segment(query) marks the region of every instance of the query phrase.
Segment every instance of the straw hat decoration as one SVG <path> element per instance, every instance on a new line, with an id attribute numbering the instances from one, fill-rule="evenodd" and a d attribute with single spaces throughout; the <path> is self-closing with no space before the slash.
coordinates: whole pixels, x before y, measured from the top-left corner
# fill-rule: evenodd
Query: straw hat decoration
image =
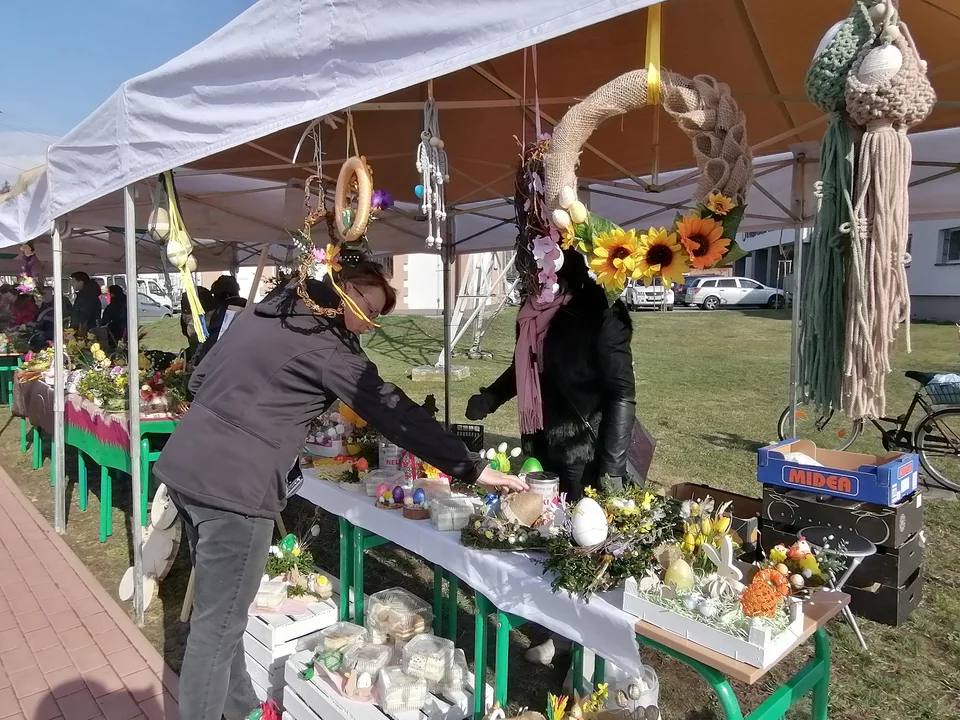
<path id="1" fill-rule="evenodd" d="M 701 174 L 691 199 L 694 208 L 679 215 L 670 227 L 650 228 L 646 231 L 625 230 L 590 212 L 578 198 L 576 169 L 582 148 L 596 128 L 606 120 L 648 104 L 647 69 L 628 72 L 602 86 L 568 111 L 557 127 L 543 155 L 545 205 L 552 228 L 563 248 L 575 247 L 584 254 L 599 284 L 603 286 L 611 303 L 619 297 L 628 279 L 641 279 L 648 285 L 659 275 L 666 282 L 682 282 L 683 272 L 731 263 L 743 255 L 733 240 L 743 216 L 746 194 L 752 179 L 752 157 L 746 135 L 745 118 L 733 98 L 729 86 L 703 74 L 690 79 L 672 73 L 662 72 L 660 96 L 661 105 L 692 141 L 694 158 Z M 542 288 L 541 299 L 550 300 L 557 288 Z"/>

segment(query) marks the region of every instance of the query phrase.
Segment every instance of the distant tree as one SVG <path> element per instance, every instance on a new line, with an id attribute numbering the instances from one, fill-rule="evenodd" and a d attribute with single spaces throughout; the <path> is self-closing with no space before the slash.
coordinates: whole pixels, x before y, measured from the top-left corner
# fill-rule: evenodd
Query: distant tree
<path id="1" fill-rule="evenodd" d="M 10 181 L 5 181 L 0 189 L 0 194 L 5 193 L 9 193 L 11 190 L 11 186 L 9 182 Z"/>

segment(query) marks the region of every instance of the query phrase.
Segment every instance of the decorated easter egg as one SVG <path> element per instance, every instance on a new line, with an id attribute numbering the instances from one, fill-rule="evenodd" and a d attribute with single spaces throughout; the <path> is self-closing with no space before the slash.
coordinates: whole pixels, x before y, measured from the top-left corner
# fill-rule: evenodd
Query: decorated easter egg
<path id="1" fill-rule="evenodd" d="M 425 502 L 426 496 L 424 491 L 421 487 L 415 490 L 412 500 L 415 505 L 421 505 Z"/>
<path id="2" fill-rule="evenodd" d="M 593 498 L 585 497 L 579 501 L 575 507 L 572 523 L 572 532 L 575 542 L 582 547 L 590 547 L 600 544 L 607 538 L 608 526 L 606 516 L 601 506 Z"/>
<path id="3" fill-rule="evenodd" d="M 413 506 L 414 502 L 413 497 L 409 495 L 405 495 L 403 498 L 403 502 L 404 506 L 409 507 Z"/>
<path id="4" fill-rule="evenodd" d="M 586 221 L 588 212 L 583 202 L 576 201 L 568 208 L 568 213 L 571 220 L 574 224 L 580 224 Z"/>
<path id="5" fill-rule="evenodd" d="M 685 560 L 678 558 L 672 562 L 667 569 L 663 579 L 665 584 L 677 590 L 687 590 L 693 587 L 694 583 L 694 574 L 692 568 Z"/>
<path id="6" fill-rule="evenodd" d="M 385 483 L 380 483 L 377 487 L 376 492 L 376 496 L 381 497 L 385 492 L 389 492 L 390 490 L 389 486 Z"/>
<path id="7" fill-rule="evenodd" d="M 398 485 L 393 488 L 392 495 L 393 501 L 398 504 L 403 502 L 404 496 L 404 492 L 402 488 Z"/>
<path id="8" fill-rule="evenodd" d="M 423 185 L 416 185 L 415 188 L 415 194 L 418 198 L 422 198 L 424 194 L 424 189 Z"/>

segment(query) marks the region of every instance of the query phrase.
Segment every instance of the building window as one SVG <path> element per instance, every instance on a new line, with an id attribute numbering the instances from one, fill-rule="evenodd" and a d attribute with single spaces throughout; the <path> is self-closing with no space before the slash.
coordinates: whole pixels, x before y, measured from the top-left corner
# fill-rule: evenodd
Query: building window
<path id="1" fill-rule="evenodd" d="M 945 264 L 960 263 L 960 228 L 943 229 L 940 234 L 941 252 L 940 264 Z"/>

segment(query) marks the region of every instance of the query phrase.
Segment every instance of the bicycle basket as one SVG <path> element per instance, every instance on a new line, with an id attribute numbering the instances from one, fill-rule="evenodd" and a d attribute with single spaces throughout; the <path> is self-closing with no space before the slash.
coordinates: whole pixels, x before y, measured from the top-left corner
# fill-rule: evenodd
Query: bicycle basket
<path id="1" fill-rule="evenodd" d="M 929 384 L 924 387 L 934 404 L 943 405 L 960 405 L 960 383 L 956 382 L 945 383 Z"/>

